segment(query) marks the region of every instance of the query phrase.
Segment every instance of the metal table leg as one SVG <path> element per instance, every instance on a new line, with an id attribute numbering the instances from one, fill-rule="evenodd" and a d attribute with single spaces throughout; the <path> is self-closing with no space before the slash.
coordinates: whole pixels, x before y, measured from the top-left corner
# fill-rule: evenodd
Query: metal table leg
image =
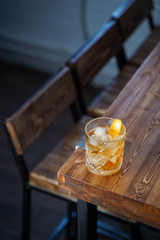
<path id="1" fill-rule="evenodd" d="M 97 227 L 97 209 L 96 205 L 91 204 L 82 200 L 78 200 L 77 204 L 78 224 L 78 240 L 86 240 L 90 239 L 95 240 L 97 239 L 97 235 L 96 231 Z"/>

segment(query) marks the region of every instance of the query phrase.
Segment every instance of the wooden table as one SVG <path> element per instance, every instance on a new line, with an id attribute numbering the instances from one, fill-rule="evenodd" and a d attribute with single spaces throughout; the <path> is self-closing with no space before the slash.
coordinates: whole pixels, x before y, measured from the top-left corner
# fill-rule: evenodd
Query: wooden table
<path id="1" fill-rule="evenodd" d="M 84 150 L 81 148 L 76 149 L 70 157 L 58 172 L 59 185 L 64 188 L 68 189 L 69 194 L 81 200 L 78 207 L 82 207 L 80 212 L 79 218 L 83 218 L 84 226 L 90 222 L 91 219 L 85 220 L 83 208 L 87 210 L 87 217 L 90 210 L 94 212 L 95 205 L 110 209 L 112 212 L 151 226 L 160 229 L 160 42 L 145 61 L 107 111 L 104 116 L 108 116 L 121 119 L 126 126 L 127 132 L 124 159 L 123 165 L 121 169 L 117 174 L 108 177 L 98 176 L 89 172 L 85 165 L 85 159 Z M 85 239 L 81 232 L 78 239 Z M 85 201 L 86 206 L 82 205 Z M 79 228 L 82 229 L 82 224 Z"/>

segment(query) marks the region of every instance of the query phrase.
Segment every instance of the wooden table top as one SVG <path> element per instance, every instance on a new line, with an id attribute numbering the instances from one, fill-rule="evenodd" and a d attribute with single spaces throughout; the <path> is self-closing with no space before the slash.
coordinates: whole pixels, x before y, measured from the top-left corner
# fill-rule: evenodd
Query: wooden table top
<path id="1" fill-rule="evenodd" d="M 149 225 L 160 229 L 160 42 L 145 61 L 107 111 L 104 115 L 121 119 L 126 126 L 127 132 L 125 150 L 123 164 L 121 170 L 113 176 L 99 176 L 95 175 L 88 170 L 85 165 L 85 158 L 84 151 L 81 147 L 74 151 L 70 157 L 58 172 L 59 185 L 63 188 L 68 189 L 68 193 L 72 196 L 102 207 L 107 207 L 110 211 Z"/>

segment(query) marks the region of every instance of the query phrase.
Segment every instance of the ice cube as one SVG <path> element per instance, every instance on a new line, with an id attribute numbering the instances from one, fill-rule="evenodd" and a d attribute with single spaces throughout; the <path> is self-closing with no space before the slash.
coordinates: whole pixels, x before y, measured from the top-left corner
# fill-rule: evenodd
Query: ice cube
<path id="1" fill-rule="evenodd" d="M 114 156 L 119 149 L 119 147 L 116 147 L 108 149 L 108 153 L 111 157 Z"/>
<path id="2" fill-rule="evenodd" d="M 106 129 L 105 128 L 97 127 L 94 132 L 94 136 L 97 138 L 102 138 L 103 137 L 104 138 L 106 134 L 105 135 Z"/>
<path id="3" fill-rule="evenodd" d="M 116 140 L 120 138 L 120 134 L 113 134 L 112 137 L 113 140 Z"/>
<path id="4" fill-rule="evenodd" d="M 114 165 L 117 161 L 117 156 L 113 156 L 115 157 L 110 158 L 110 163 L 111 161 Z"/>
<path id="5" fill-rule="evenodd" d="M 107 134 L 106 137 L 107 137 L 107 141 L 111 141 L 112 139 L 111 135 L 109 134 Z"/>
<path id="6" fill-rule="evenodd" d="M 106 142 L 108 142 L 108 136 L 107 138 L 106 128 L 97 127 L 94 132 L 94 137 L 98 140 L 98 144 L 102 145 L 103 144 Z"/>
<path id="7" fill-rule="evenodd" d="M 98 145 L 97 141 L 93 140 L 94 139 L 89 139 L 89 143 L 94 146 L 97 146 Z"/>
<path id="8" fill-rule="evenodd" d="M 100 146 L 101 145 L 105 144 L 105 145 L 109 143 L 112 139 L 112 138 L 109 134 L 105 134 L 103 135 L 102 135 L 99 141 Z"/>
<path id="9" fill-rule="evenodd" d="M 97 169 L 97 167 L 101 167 L 107 163 L 110 159 L 105 156 L 106 155 L 100 154 L 99 153 L 91 157 L 90 161 Z"/>

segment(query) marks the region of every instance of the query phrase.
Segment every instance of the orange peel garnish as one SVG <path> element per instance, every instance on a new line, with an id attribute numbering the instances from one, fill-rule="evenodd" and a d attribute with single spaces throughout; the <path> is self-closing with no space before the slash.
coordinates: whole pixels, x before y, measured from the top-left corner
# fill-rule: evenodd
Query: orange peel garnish
<path id="1" fill-rule="evenodd" d="M 109 134 L 112 135 L 119 135 L 121 131 L 122 125 L 122 121 L 119 119 L 114 119 L 109 129 Z"/>

